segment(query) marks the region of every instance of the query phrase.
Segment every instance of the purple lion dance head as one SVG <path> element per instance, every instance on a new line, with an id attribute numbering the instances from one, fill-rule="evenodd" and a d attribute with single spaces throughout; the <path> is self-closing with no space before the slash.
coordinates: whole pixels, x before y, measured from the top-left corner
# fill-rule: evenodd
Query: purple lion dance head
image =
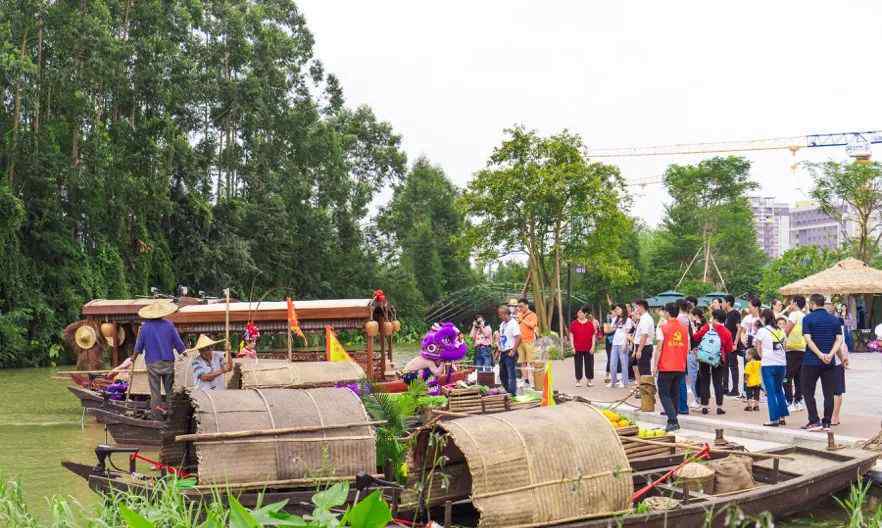
<path id="1" fill-rule="evenodd" d="M 421 356 L 427 359 L 438 361 L 456 361 L 462 359 L 467 353 L 468 349 L 459 330 L 450 322 L 438 323 L 434 324 L 423 338 L 421 342 Z"/>

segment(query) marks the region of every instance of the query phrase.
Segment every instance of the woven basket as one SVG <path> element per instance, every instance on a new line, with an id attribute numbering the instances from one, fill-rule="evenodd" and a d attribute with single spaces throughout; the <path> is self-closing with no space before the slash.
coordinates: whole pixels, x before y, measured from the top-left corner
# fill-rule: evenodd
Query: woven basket
<path id="1" fill-rule="evenodd" d="M 588 405 L 571 402 L 555 406 L 460 418 L 440 423 L 439 427 L 449 434 L 444 454 L 449 459 L 444 469 L 464 467 L 467 472 L 456 479 L 455 489 L 445 491 L 439 498 L 432 494 L 432 503 L 471 496 L 472 502 L 481 515 L 478 527 L 483 528 L 501 526 L 538 526 L 569 522 L 591 517 L 628 511 L 633 487 L 630 466 L 615 432 L 604 416 Z M 433 454 L 428 447 L 428 431 L 419 436 L 411 458 L 411 474 L 418 473 L 424 458 Z"/>
<path id="2" fill-rule="evenodd" d="M 701 491 L 706 494 L 713 494 L 714 490 L 715 474 L 715 470 L 703 464 L 693 462 L 685 465 L 676 473 L 676 477 L 683 487 L 693 491 Z"/>

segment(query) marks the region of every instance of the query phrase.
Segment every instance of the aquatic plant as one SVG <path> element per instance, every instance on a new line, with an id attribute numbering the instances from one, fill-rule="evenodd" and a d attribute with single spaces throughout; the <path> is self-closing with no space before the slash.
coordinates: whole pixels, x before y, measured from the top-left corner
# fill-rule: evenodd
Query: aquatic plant
<path id="1" fill-rule="evenodd" d="M 122 492 L 106 496 L 94 508 L 86 508 L 72 498 L 51 497 L 51 512 L 49 521 L 38 519 L 27 509 L 19 482 L 0 478 L 0 525 L 19 528 L 245 528 L 286 527 L 317 528 L 383 528 L 392 520 L 391 511 L 378 489 L 344 511 L 339 510 L 349 496 L 349 482 L 340 482 L 312 496 L 313 510 L 309 515 L 298 516 L 283 511 L 287 501 L 258 506 L 252 509 L 243 507 L 231 493 L 225 499 L 230 508 L 225 508 L 218 493 L 212 500 L 198 502 L 186 500 L 176 480 L 161 480 L 151 493 L 144 495 Z"/>

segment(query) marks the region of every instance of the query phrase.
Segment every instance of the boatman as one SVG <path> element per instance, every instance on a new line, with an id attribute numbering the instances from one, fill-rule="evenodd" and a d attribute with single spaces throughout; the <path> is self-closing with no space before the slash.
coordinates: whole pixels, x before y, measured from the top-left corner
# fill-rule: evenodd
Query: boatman
<path id="1" fill-rule="evenodd" d="M 199 351 L 199 355 L 192 360 L 192 371 L 194 386 L 206 390 L 222 390 L 226 389 L 225 378 L 224 374 L 233 370 L 232 356 L 225 362 L 225 353 L 221 351 L 213 351 L 211 347 L 226 340 L 215 341 L 202 333 L 193 349 Z"/>
<path id="2" fill-rule="evenodd" d="M 138 313 L 139 317 L 144 320 L 134 346 L 134 354 L 144 353 L 147 370 L 151 398 L 150 402 L 152 411 L 161 415 L 167 411 L 163 394 L 163 388 L 166 395 L 171 395 L 173 390 L 175 353 L 181 354 L 185 351 L 186 347 L 173 323 L 165 319 L 177 311 L 179 306 L 169 301 L 157 301 L 141 308 Z"/>

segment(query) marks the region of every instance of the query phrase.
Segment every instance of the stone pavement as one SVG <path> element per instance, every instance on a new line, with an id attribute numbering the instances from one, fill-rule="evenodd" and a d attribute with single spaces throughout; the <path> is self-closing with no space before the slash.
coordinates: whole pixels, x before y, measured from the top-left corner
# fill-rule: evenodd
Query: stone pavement
<path id="1" fill-rule="evenodd" d="M 851 355 L 851 367 L 846 370 L 846 393 L 840 418 L 842 424 L 833 428 L 838 443 L 849 443 L 872 437 L 879 432 L 882 418 L 882 355 L 869 353 L 856 353 Z M 802 444 L 809 443 L 826 443 L 826 436 L 822 433 L 809 433 L 799 428 L 807 422 L 807 413 L 803 411 L 796 413 L 787 419 L 787 426 L 775 428 L 765 427 L 761 425 L 769 419 L 766 404 L 760 404 L 760 412 L 744 412 L 745 402 L 727 396 L 724 400 L 725 415 L 715 416 L 713 402 L 709 408 L 711 414 L 703 415 L 694 410 L 689 416 L 678 417 L 682 428 L 711 434 L 715 428 L 723 427 L 729 435 L 761 441 Z M 608 388 L 603 384 L 606 355 L 602 350 L 595 357 L 595 378 L 592 387 L 576 387 L 572 358 L 553 362 L 554 389 L 561 392 L 581 396 L 599 403 L 617 401 L 626 396 L 631 388 Z M 641 412 L 633 406 L 619 405 L 616 410 L 642 423 L 660 425 L 665 424 L 665 417 L 656 412 L 650 413 Z M 819 412 L 823 412 L 819 382 L 817 393 Z M 628 401 L 639 407 L 639 400 L 633 398 Z"/>

